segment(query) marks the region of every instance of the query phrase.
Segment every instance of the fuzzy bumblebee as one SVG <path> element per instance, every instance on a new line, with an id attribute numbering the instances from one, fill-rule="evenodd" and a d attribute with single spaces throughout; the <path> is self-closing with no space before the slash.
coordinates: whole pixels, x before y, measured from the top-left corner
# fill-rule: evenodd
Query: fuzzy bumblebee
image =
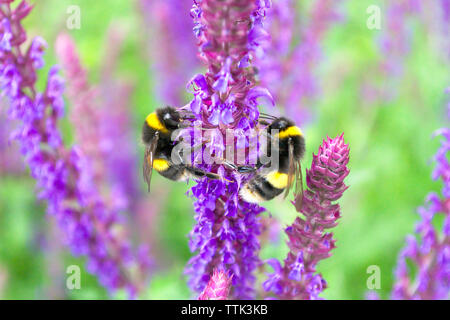
<path id="1" fill-rule="evenodd" d="M 273 120 L 265 129 L 265 134 L 269 139 L 267 148 L 269 153 L 273 151 L 273 148 L 277 148 L 279 156 L 278 166 L 273 166 L 273 163 L 263 164 L 259 157 L 255 166 L 236 166 L 232 165 L 234 169 L 241 173 L 256 173 L 240 188 L 240 196 L 246 201 L 252 203 L 258 203 L 270 200 L 281 194 L 285 190 L 285 198 L 293 185 L 295 185 L 294 194 L 302 193 L 302 183 L 301 160 L 305 151 L 305 140 L 302 131 L 296 126 L 294 122 L 284 117 L 276 118 L 265 114 L 264 117 Z M 272 130 L 277 130 L 275 136 Z"/>
<path id="2" fill-rule="evenodd" d="M 142 134 L 142 140 L 145 146 L 145 152 L 143 168 L 143 173 L 144 179 L 148 186 L 148 191 L 150 191 L 150 186 L 153 169 L 166 178 L 175 181 L 185 181 L 191 177 L 196 178 L 207 177 L 213 179 L 220 179 L 217 174 L 206 172 L 198 168 L 184 164 L 182 160 L 182 154 L 172 152 L 175 147 L 179 142 L 172 140 L 172 133 L 178 129 L 186 126 L 186 123 L 190 123 L 189 116 L 183 116 L 175 108 L 167 106 L 159 109 L 147 116 L 143 125 Z M 175 164 L 172 160 L 173 156 L 177 158 L 179 164 Z"/>

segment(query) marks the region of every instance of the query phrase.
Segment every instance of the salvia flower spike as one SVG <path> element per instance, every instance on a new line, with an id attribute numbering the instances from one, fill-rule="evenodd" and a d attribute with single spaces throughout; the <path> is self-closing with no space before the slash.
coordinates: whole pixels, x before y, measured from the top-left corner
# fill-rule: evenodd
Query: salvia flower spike
<path id="1" fill-rule="evenodd" d="M 432 192 L 427 196 L 426 204 L 418 209 L 420 220 L 416 225 L 415 234 L 407 236 L 405 246 L 400 252 L 395 273 L 396 278 L 391 295 L 393 299 L 423 299 L 427 300 L 448 299 L 450 292 L 450 171 L 450 165 L 447 158 L 450 148 L 450 128 L 439 129 L 437 133 L 443 137 L 441 146 L 435 156 L 436 166 L 432 176 L 434 180 L 440 179 L 443 183 L 442 196 Z M 437 216 L 442 216 L 444 220 L 441 231 L 435 226 L 434 221 Z"/>
<path id="2" fill-rule="evenodd" d="M 119 210 L 129 210 L 138 196 L 137 187 L 135 155 L 133 151 L 137 148 L 133 143 L 131 122 L 128 115 L 129 98 L 131 93 L 131 86 L 114 81 L 112 74 L 114 67 L 114 59 L 105 59 L 102 75 L 101 84 L 94 86 L 89 84 L 86 70 L 81 63 L 74 40 L 67 33 L 61 33 L 58 37 L 55 44 L 57 55 L 60 61 L 67 80 L 68 98 L 71 103 L 70 118 L 73 125 L 76 141 L 82 143 L 80 147 L 83 153 L 91 162 L 95 184 L 103 189 L 102 196 L 108 199 L 107 203 Z M 108 40 L 108 51 L 111 56 L 117 56 L 119 40 L 109 35 Z M 119 33 L 111 27 L 109 34 L 114 33 L 116 38 Z"/>
<path id="3" fill-rule="evenodd" d="M 70 247 L 74 256 L 87 256 L 87 270 L 97 276 L 100 283 L 111 292 L 125 288 L 133 298 L 145 283 L 145 277 L 148 267 L 147 255 L 142 252 L 138 257 L 133 254 L 125 232 L 123 221 L 117 211 L 108 209 L 94 183 L 91 166 L 78 147 L 68 148 L 64 145 L 58 126 L 58 121 L 64 113 L 64 102 L 63 98 L 64 84 L 57 67 L 50 68 L 44 93 L 36 90 L 37 69 L 42 68 L 44 64 L 43 56 L 46 46 L 42 38 L 34 38 L 27 51 L 23 51 L 21 46 L 28 38 L 22 26 L 22 19 L 28 15 L 33 8 L 24 0 L 13 10 L 11 6 L 12 1 L 1 1 L 0 14 L 0 38 L 3 39 L 0 49 L 0 83 L 2 93 L 8 97 L 10 102 L 9 116 L 20 121 L 20 126 L 13 134 L 30 169 L 32 177 L 37 181 L 38 197 L 48 203 L 47 212 L 55 218 L 65 237 L 64 242 Z"/>
<path id="4" fill-rule="evenodd" d="M 244 134 L 256 126 L 259 115 L 257 106 L 259 98 L 265 97 L 272 100 L 267 90 L 256 86 L 255 75 L 251 63 L 256 56 L 264 55 L 263 44 L 268 38 L 262 23 L 271 1 L 227 0 L 203 0 L 194 2 L 191 14 L 194 20 L 194 32 L 197 37 L 199 49 L 199 57 L 207 67 L 205 74 L 198 74 L 188 83 L 188 90 L 195 96 L 188 106 L 202 127 L 215 129 L 210 139 L 203 141 L 207 155 L 211 153 L 210 149 L 219 152 L 225 150 L 225 134 L 227 129 L 231 129 L 242 138 L 237 139 L 242 149 L 249 145 Z M 254 297 L 255 270 L 260 263 L 258 256 L 260 245 L 258 239 L 260 231 L 259 213 L 263 211 L 259 206 L 245 202 L 238 197 L 239 187 L 230 170 L 219 164 L 207 164 L 203 163 L 198 166 L 210 171 L 217 172 L 228 180 L 201 180 L 191 190 L 195 200 L 194 204 L 196 224 L 190 235 L 190 250 L 197 253 L 189 262 L 186 270 L 191 288 L 200 293 L 206 286 L 215 269 L 225 270 L 232 276 L 233 285 L 229 296 L 236 299 L 249 299 Z"/>
<path id="5" fill-rule="evenodd" d="M 273 7 L 267 14 L 267 29 L 270 34 L 270 43 L 266 50 L 266 54 L 260 59 L 256 59 L 255 63 L 258 68 L 261 82 L 263 86 L 267 87 L 273 96 L 277 106 L 283 108 L 287 116 L 293 119 L 299 125 L 303 124 L 312 116 L 306 105 L 318 95 L 320 87 L 316 75 L 322 56 L 322 43 L 327 31 L 340 20 L 340 14 L 338 10 L 339 2 L 331 0 L 318 0 L 314 2 L 305 23 L 299 15 L 295 0 L 278 0 L 273 2 Z"/>
<path id="6" fill-rule="evenodd" d="M 305 217 L 297 217 L 293 224 L 287 227 L 285 231 L 288 236 L 289 253 L 282 266 L 276 258 L 268 261 L 275 271 L 263 284 L 264 289 L 271 292 L 280 299 L 319 299 L 319 294 L 325 289 L 327 285 L 321 274 L 316 274 L 316 267 L 318 262 L 331 256 L 331 251 L 335 246 L 335 241 L 332 234 L 326 230 L 336 226 L 340 215 L 340 206 L 336 202 L 347 188 L 343 181 L 350 172 L 347 166 L 349 159 L 349 150 L 348 145 L 344 143 L 343 135 L 333 139 L 327 138 L 320 147 L 317 155 L 313 155 L 313 160 L 310 168 L 306 173 L 306 182 L 308 187 L 304 192 L 303 197 L 299 196 L 293 203 L 298 211 Z"/>
<path id="7" fill-rule="evenodd" d="M 148 32 L 149 52 L 150 59 L 152 60 L 152 72 L 155 76 L 156 96 L 169 105 L 181 105 L 186 103 L 185 96 L 184 86 L 199 65 L 196 55 L 195 37 L 192 32 L 192 20 L 189 15 L 189 11 L 192 1 L 188 0 L 140 0 L 140 6 L 142 10 L 145 26 Z"/>

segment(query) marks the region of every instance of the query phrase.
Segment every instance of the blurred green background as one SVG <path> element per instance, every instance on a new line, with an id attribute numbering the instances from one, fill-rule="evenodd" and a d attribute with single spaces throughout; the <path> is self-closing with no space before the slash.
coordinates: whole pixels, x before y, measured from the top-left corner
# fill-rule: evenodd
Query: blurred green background
<path id="1" fill-rule="evenodd" d="M 432 158 L 439 145 L 439 138 L 432 138 L 433 131 L 447 125 L 445 111 L 445 89 L 449 83 L 449 65 L 435 45 L 435 41 L 425 23 L 419 19 L 411 22 L 411 50 L 403 59 L 405 73 L 395 81 L 395 97 L 387 101 L 370 101 L 360 94 L 363 82 L 385 83 L 375 69 L 381 57 L 377 40 L 385 30 L 369 30 L 366 26 L 366 8 L 373 4 L 379 5 L 383 11 L 389 1 L 365 0 L 343 0 L 344 20 L 332 27 L 323 41 L 323 60 L 316 67 L 321 91 L 311 108 L 316 116 L 304 129 L 307 143 L 307 153 L 302 166 L 308 167 L 323 138 L 345 133 L 345 140 L 350 146 L 350 174 L 346 181 L 349 186 L 341 201 L 342 217 L 334 232 L 338 244 L 331 257 L 321 262 L 318 268 L 330 286 L 322 295 L 325 299 L 363 299 L 368 290 L 366 285 L 368 265 L 378 265 L 381 270 L 381 289 L 376 291 L 384 298 L 389 298 L 397 256 L 407 234 L 412 233 L 417 219 L 416 208 L 423 203 L 428 192 L 440 190 L 441 184 L 431 180 Z M 111 298 L 92 276 L 82 269 L 82 289 L 69 291 L 65 289 L 66 267 L 72 264 L 84 265 L 84 259 L 73 258 L 58 242 L 58 234 L 50 218 L 45 215 L 45 205 L 36 201 L 33 181 L 26 172 L 3 173 L 0 178 L 0 299 L 85 299 L 124 298 L 123 292 Z M 157 81 L 145 48 L 148 36 L 145 23 L 136 1 L 120 0 L 39 0 L 25 23 L 29 36 L 41 35 L 49 44 L 45 57 L 46 67 L 40 71 L 40 89 L 49 67 L 58 62 L 54 52 L 54 42 L 59 32 L 68 31 L 75 40 L 92 84 L 99 82 L 102 62 L 106 54 L 106 34 L 112 23 L 126 34 L 115 75 L 132 83 L 135 89 L 128 108 L 133 118 L 136 142 L 139 138 L 141 123 L 147 114 L 163 103 L 153 93 Z M 155 174 L 152 181 L 153 191 L 148 197 L 153 206 L 155 227 L 150 229 L 152 245 L 159 265 L 143 298 L 154 299 L 187 299 L 192 297 L 182 272 L 190 254 L 187 237 L 194 223 L 191 199 L 185 195 L 190 186 L 168 182 Z M 263 216 L 271 215 L 284 227 L 294 220 L 296 213 L 290 202 L 277 199 L 263 205 L 269 210 Z M 274 257 L 284 260 L 287 250 L 283 234 L 278 240 L 265 244 L 261 252 L 262 259 Z M 81 7 L 81 30 L 66 30 L 67 8 L 70 4 Z M 64 119 L 63 126 L 67 141 L 72 143 L 70 122 Z M 140 158 L 142 147 L 137 144 Z"/>

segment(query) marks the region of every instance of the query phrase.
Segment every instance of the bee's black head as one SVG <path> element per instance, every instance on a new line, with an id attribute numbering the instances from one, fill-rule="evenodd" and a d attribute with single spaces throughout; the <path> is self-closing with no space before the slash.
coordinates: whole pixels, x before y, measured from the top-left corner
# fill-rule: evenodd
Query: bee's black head
<path id="1" fill-rule="evenodd" d="M 271 123 L 268 129 L 270 130 L 273 129 L 282 131 L 283 130 L 295 125 L 294 122 L 284 117 L 279 117 L 281 118 L 278 118 Z"/>
<path id="2" fill-rule="evenodd" d="M 176 109 L 172 107 L 168 106 L 167 107 L 161 108 L 157 110 L 157 115 L 159 119 L 164 125 L 167 129 L 171 130 L 175 130 L 179 128 L 180 120 L 180 115 Z"/>

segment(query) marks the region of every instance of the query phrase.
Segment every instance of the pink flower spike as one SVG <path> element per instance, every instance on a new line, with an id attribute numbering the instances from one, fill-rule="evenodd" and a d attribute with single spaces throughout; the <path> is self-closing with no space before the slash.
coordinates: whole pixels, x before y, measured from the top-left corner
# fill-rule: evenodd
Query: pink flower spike
<path id="1" fill-rule="evenodd" d="M 328 287 L 326 281 L 316 271 L 317 264 L 322 260 L 331 256 L 331 251 L 335 246 L 335 241 L 332 233 L 326 230 L 337 226 L 340 215 L 340 207 L 337 201 L 347 188 L 343 181 L 349 173 L 347 166 L 349 159 L 349 150 L 348 145 L 344 143 L 343 135 L 332 139 L 327 137 L 319 148 L 318 155 L 314 155 L 310 169 L 306 171 L 306 180 L 308 188 L 303 194 L 298 196 L 293 203 L 297 211 L 304 215 L 298 217 L 285 231 L 288 237 L 289 252 L 282 268 L 276 268 L 263 285 L 264 289 L 272 292 L 280 299 L 299 299 L 303 300 L 320 299 L 319 294 Z"/>
<path id="2" fill-rule="evenodd" d="M 232 276 L 229 276 L 228 273 L 221 270 L 220 271 L 216 269 L 213 273 L 208 283 L 203 292 L 199 296 L 198 300 L 227 300 L 231 286 Z"/>

